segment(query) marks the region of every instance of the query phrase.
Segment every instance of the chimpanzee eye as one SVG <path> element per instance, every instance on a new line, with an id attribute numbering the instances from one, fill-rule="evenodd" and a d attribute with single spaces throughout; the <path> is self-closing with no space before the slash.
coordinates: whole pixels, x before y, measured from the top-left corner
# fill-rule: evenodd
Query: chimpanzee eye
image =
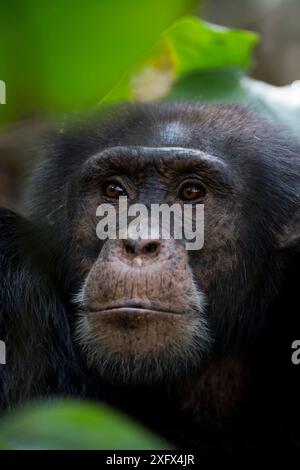
<path id="1" fill-rule="evenodd" d="M 198 183 L 185 183 L 180 189 L 178 196 L 181 200 L 186 201 L 193 201 L 201 198 L 205 196 L 206 192 L 206 190 L 204 186 Z"/>
<path id="2" fill-rule="evenodd" d="M 120 197 L 120 196 L 124 196 L 126 195 L 126 191 L 124 189 L 118 182 L 114 181 L 108 181 L 104 184 L 103 188 L 103 192 L 107 197 L 116 199 Z"/>

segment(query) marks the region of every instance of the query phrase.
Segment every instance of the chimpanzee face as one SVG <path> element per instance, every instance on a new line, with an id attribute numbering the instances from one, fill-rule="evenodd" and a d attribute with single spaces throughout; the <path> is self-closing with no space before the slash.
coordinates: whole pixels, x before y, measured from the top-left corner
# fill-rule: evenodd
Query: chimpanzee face
<path id="1" fill-rule="evenodd" d="M 226 264 L 235 265 L 236 259 L 232 250 L 236 235 L 236 220 L 239 212 L 237 195 L 238 189 L 224 160 L 200 151 L 185 148 L 113 147 L 91 157 L 82 166 L 76 185 L 76 196 L 70 199 L 78 201 L 72 209 L 76 249 L 84 279 L 83 285 L 77 297 L 81 312 L 77 328 L 78 338 L 91 364 L 96 365 L 101 373 L 124 380 L 144 381 L 181 375 L 198 366 L 209 350 L 213 340 L 206 311 L 207 293 L 215 273 L 224 269 Z M 145 236 L 133 237 L 128 229 L 127 239 L 108 239 L 102 243 L 96 236 L 97 220 L 97 208 L 109 203 L 119 211 L 119 200 L 126 196 L 129 205 L 140 203 L 151 209 L 151 205 L 164 204 L 168 207 L 176 205 L 181 209 L 204 205 L 204 225 L 197 227 L 194 213 L 192 212 L 193 225 L 198 231 L 203 230 L 204 245 L 197 249 L 186 250 L 188 241 L 183 230 L 181 240 L 173 236 L 166 238 L 161 231 L 158 237 Z M 146 225 L 139 220 L 139 229 Z M 163 222 L 163 212 L 160 227 Z"/>

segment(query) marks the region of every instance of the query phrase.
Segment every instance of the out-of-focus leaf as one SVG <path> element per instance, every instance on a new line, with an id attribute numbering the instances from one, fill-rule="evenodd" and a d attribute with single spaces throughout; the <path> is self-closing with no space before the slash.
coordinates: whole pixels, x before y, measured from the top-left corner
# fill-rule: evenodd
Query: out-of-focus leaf
<path id="1" fill-rule="evenodd" d="M 295 134 L 296 137 L 300 138 L 300 85 L 298 81 L 288 86 L 278 87 L 244 76 L 241 70 L 234 69 L 214 69 L 206 71 L 199 71 L 195 73 L 184 77 L 178 81 L 167 98 L 169 100 L 182 100 L 208 102 L 236 102 L 253 108 L 263 112 L 269 116 L 282 123 Z"/>
<path id="2" fill-rule="evenodd" d="M 192 71 L 213 68 L 233 66 L 237 66 L 243 68 L 249 67 L 252 63 L 252 52 L 254 47 L 258 41 L 258 34 L 248 31 L 227 28 L 208 23 L 197 18 L 192 17 L 188 17 L 181 20 L 169 28 L 162 35 L 161 42 L 167 44 L 176 67 L 176 77 L 180 77 Z"/>
<path id="3" fill-rule="evenodd" d="M 252 32 L 226 28 L 211 24 L 194 17 L 185 17 L 170 27 L 162 33 L 156 45 L 143 65 L 134 75 L 125 77 L 117 87 L 114 93 L 106 98 L 115 100 L 117 98 L 146 100 L 158 99 L 166 95 L 172 87 L 175 81 L 195 71 L 236 66 L 243 69 L 252 65 L 252 52 L 259 39 L 257 34 Z"/>
<path id="4" fill-rule="evenodd" d="M 7 104 L 1 108 L 0 120 L 4 120 L 21 116 L 37 109 L 59 111 L 67 111 L 95 104 L 118 83 L 125 74 L 143 60 L 156 41 L 160 33 L 191 8 L 194 0 L 125 0 L 88 0 L 84 2 L 77 0 L 54 0 L 47 2 L 36 0 L 25 0 L 18 2 L 2 0 L 0 8 L 0 79 L 5 81 L 7 86 Z"/>
<path id="5" fill-rule="evenodd" d="M 257 109 L 282 122 L 299 137 L 300 133 L 300 87 L 298 82 L 287 87 L 275 87 L 245 76 L 245 72 L 252 62 L 252 51 L 258 40 L 258 35 L 250 31 L 233 30 L 210 24 L 193 17 L 187 17 L 177 22 L 163 33 L 152 53 L 141 69 L 136 72 L 131 79 L 131 85 L 129 78 L 123 80 L 111 96 L 115 98 L 138 99 L 144 101 L 155 99 L 182 100 L 209 102 L 237 102 Z"/>
<path id="6" fill-rule="evenodd" d="M 120 450 L 125 449 L 137 450 L 142 449 L 154 449 L 158 450 L 171 448 L 171 446 L 125 416 L 114 410 L 104 405 L 96 405 L 85 402 L 69 401 L 57 401 L 28 407 L 2 420 L 0 428 L 0 439 L 4 446 L 13 449 L 77 449 L 81 450 L 116 449 Z"/>

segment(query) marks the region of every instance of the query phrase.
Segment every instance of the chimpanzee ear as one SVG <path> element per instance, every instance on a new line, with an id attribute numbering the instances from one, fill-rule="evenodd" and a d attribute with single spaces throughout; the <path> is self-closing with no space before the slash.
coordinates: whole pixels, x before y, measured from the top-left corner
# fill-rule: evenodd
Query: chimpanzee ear
<path id="1" fill-rule="evenodd" d="M 288 223 L 277 237 L 278 243 L 279 248 L 287 248 L 291 247 L 296 246 L 298 245 L 300 250 L 300 209 L 299 209 L 296 214 L 289 223 Z"/>

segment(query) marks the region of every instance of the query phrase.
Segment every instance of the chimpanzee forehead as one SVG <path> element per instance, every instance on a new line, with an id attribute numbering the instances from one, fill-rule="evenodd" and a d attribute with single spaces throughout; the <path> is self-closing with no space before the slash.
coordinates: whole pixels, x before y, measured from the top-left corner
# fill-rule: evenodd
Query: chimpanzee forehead
<path id="1" fill-rule="evenodd" d="M 134 177 L 142 176 L 146 177 L 149 167 L 154 168 L 156 172 L 167 175 L 169 171 L 179 173 L 195 173 L 207 174 L 226 185 L 231 186 L 231 181 L 232 177 L 228 164 L 218 157 L 204 152 L 197 149 L 180 147 L 162 147 L 118 146 L 108 148 L 94 155 L 87 160 L 81 170 L 81 175 L 84 179 L 86 175 L 96 177 L 100 174 L 102 175 L 116 173 L 128 174 Z"/>
<path id="2" fill-rule="evenodd" d="M 228 167 L 227 165 L 221 158 L 209 154 L 200 150 L 192 148 L 165 146 L 150 147 L 144 146 L 117 146 L 108 148 L 90 158 L 88 162 L 95 165 L 105 165 L 109 164 L 122 166 L 135 161 L 138 166 L 146 166 L 150 163 L 153 163 L 158 161 L 170 166 L 180 165 L 184 166 L 201 164 L 203 165 L 215 167 L 220 169 Z"/>

